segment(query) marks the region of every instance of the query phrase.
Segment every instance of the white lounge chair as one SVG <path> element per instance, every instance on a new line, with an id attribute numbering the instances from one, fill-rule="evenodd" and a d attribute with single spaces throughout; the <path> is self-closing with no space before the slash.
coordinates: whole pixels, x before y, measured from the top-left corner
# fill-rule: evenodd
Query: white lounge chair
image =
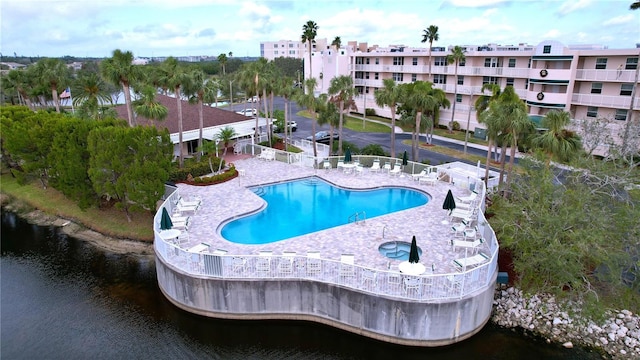
<path id="1" fill-rule="evenodd" d="M 290 252 L 284 251 L 281 258 L 280 257 L 280 262 L 278 264 L 278 271 L 280 275 L 285 276 L 292 275 L 293 271 L 293 264 L 295 259 L 296 253 L 294 252 Z"/>
<path id="2" fill-rule="evenodd" d="M 323 169 L 326 169 L 327 170 L 332 168 L 331 164 L 329 160 L 324 160 L 323 165 Z"/>
<path id="3" fill-rule="evenodd" d="M 405 278 L 404 279 L 404 286 L 405 294 L 409 295 L 410 292 L 414 292 L 416 296 L 420 295 L 421 291 L 421 287 L 422 279 L 417 277 L 407 277 Z"/>
<path id="4" fill-rule="evenodd" d="M 484 243 L 483 239 L 480 238 L 473 241 L 459 240 L 451 240 L 451 244 L 454 251 L 458 248 L 471 249 L 475 252 L 477 252 L 478 248 Z"/>
<path id="5" fill-rule="evenodd" d="M 400 174 L 401 170 L 401 166 L 402 166 L 400 162 L 396 161 L 393 168 L 389 171 L 389 173 L 391 176 L 395 176 Z"/>
<path id="6" fill-rule="evenodd" d="M 380 163 L 378 159 L 374 160 L 372 165 L 370 169 L 370 172 L 379 172 L 381 170 L 380 165 Z"/>
<path id="7" fill-rule="evenodd" d="M 259 254 L 258 258 L 256 260 L 256 271 L 259 276 L 267 276 L 270 274 L 271 268 L 271 258 L 272 252 L 270 251 L 260 251 Z"/>
<path id="8" fill-rule="evenodd" d="M 320 276 L 322 269 L 322 262 L 320 257 L 320 253 L 315 251 L 308 251 L 307 254 L 307 266 L 306 268 L 308 276 Z"/>
<path id="9" fill-rule="evenodd" d="M 457 269 L 463 271 L 468 267 L 476 266 L 485 262 L 490 258 L 482 252 L 477 254 L 470 257 L 466 257 L 453 260 L 453 262 Z"/>
<path id="10" fill-rule="evenodd" d="M 355 277 L 354 256 L 350 254 L 342 254 L 340 261 L 340 276 L 343 281 L 349 281 Z"/>
<path id="11" fill-rule="evenodd" d="M 421 177 L 423 177 L 427 175 L 427 171 L 428 170 L 424 169 L 422 171 L 416 174 L 411 174 L 412 178 L 414 181 L 418 181 Z"/>
<path id="12" fill-rule="evenodd" d="M 391 163 L 388 161 L 386 161 L 383 167 L 383 169 L 385 172 L 389 172 L 391 169 Z"/>
<path id="13" fill-rule="evenodd" d="M 470 195 L 459 197 L 457 197 L 455 198 L 461 202 L 467 203 L 472 202 L 476 199 L 477 195 L 478 194 L 474 191 L 472 191 Z"/>
<path id="14" fill-rule="evenodd" d="M 428 185 L 435 185 L 437 182 L 439 178 L 438 179 L 438 174 L 435 172 L 431 172 L 425 176 L 421 177 L 418 179 L 419 183 L 425 183 Z"/>

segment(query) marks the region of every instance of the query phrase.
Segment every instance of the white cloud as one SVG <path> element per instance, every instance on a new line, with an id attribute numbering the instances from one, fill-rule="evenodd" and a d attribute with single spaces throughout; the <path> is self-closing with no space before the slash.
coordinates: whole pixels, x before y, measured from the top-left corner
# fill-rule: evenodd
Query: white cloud
<path id="1" fill-rule="evenodd" d="M 479 8 L 493 6 L 509 2 L 509 0 L 449 0 L 448 3 L 456 7 L 460 7 Z"/>
<path id="2" fill-rule="evenodd" d="M 629 23 L 635 20 L 636 20 L 634 15 L 633 14 L 629 14 L 627 15 L 623 15 L 615 17 L 604 22 L 603 23 L 604 26 L 613 25 L 617 25 L 622 24 Z"/>
<path id="3" fill-rule="evenodd" d="M 593 0 L 566 0 L 560 7 L 558 11 L 559 15 L 566 15 L 573 12 L 578 10 L 583 9 L 591 5 L 592 1 Z"/>
<path id="4" fill-rule="evenodd" d="M 561 34 L 562 33 L 558 30 L 556 29 L 552 29 L 550 30 L 544 34 L 543 35 L 543 39 L 554 39 L 558 38 Z"/>

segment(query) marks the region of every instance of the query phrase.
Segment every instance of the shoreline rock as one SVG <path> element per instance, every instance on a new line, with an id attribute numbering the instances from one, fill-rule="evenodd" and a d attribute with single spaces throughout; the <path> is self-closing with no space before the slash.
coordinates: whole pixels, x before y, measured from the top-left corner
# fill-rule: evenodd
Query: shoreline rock
<path id="1" fill-rule="evenodd" d="M 544 294 L 524 295 L 522 291 L 513 287 L 507 288 L 503 286 L 496 289 L 493 312 L 491 321 L 496 325 L 506 328 L 519 328 L 545 338 L 549 342 L 561 344 L 566 348 L 571 348 L 576 344 L 586 347 L 601 350 L 614 359 L 635 359 L 640 358 L 640 317 L 627 310 L 612 311 L 608 313 L 608 318 L 598 325 L 592 320 L 579 317 L 568 313 L 577 314 L 581 304 L 566 302 L 560 303 L 552 296 Z"/>

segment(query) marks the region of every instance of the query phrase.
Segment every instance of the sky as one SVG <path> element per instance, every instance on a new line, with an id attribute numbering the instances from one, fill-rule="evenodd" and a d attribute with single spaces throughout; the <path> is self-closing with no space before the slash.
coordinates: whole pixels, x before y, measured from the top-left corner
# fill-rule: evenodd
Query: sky
<path id="1" fill-rule="evenodd" d="M 81 57 L 109 57 L 115 49 L 132 52 L 136 57 L 169 56 L 215 56 L 232 52 L 234 56 L 260 56 L 260 41 L 300 40 L 304 23 L 311 19 L 318 24 L 317 39 L 327 38 L 329 43 L 338 35 L 344 44 L 351 40 L 384 47 L 392 44 L 413 47 L 426 47 L 421 43 L 423 30 L 432 25 L 439 26 L 439 39 L 433 46 L 498 44 L 509 45 L 524 43 L 535 45 L 545 40 L 555 40 L 565 44 L 599 44 L 611 49 L 634 48 L 640 41 L 640 10 L 628 10 L 632 0 L 396 0 L 269 0 L 263 1 L 217 0 L 0 0 L 0 52 L 5 55 L 59 57 L 67 55 Z"/>

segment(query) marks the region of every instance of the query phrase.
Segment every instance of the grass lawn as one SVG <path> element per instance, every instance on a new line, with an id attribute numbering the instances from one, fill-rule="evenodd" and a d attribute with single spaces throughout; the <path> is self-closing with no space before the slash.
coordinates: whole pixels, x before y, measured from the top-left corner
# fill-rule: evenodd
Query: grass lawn
<path id="1" fill-rule="evenodd" d="M 151 242 L 153 238 L 153 214 L 149 212 L 132 212 L 132 221 L 128 222 L 124 211 L 113 208 L 105 209 L 90 208 L 84 211 L 79 208 L 74 201 L 68 199 L 61 193 L 50 187 L 44 189 L 37 183 L 22 185 L 18 184 L 14 178 L 7 174 L 3 174 L 0 179 L 2 184 L 1 192 L 19 200 L 34 208 L 39 209 L 49 214 L 72 220 L 90 228 L 102 234 L 116 238 L 123 238 Z"/>

